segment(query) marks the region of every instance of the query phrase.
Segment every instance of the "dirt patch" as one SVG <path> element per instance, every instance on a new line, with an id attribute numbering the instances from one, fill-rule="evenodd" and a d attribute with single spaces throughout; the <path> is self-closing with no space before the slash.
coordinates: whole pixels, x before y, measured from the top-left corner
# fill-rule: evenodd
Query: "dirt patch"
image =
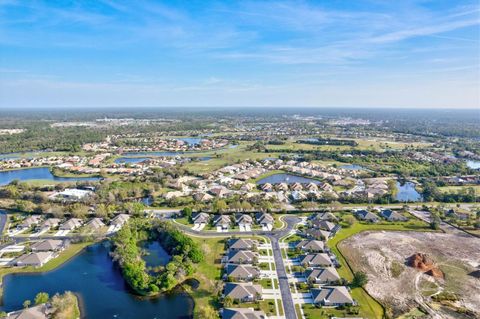
<path id="1" fill-rule="evenodd" d="M 419 305 L 429 311 L 431 317 L 446 318 L 462 318 L 431 307 L 431 296 L 446 291 L 454 293 L 459 299 L 457 306 L 474 311 L 480 316 L 480 280 L 470 274 L 478 269 L 480 258 L 480 239 L 472 237 L 466 237 L 452 234 L 411 232 L 364 232 L 356 235 L 340 243 L 340 249 L 355 270 L 362 270 L 368 274 L 369 280 L 366 289 L 373 296 L 385 304 L 390 306 L 395 316 L 406 312 Z M 407 260 L 419 251 L 428 256 L 424 260 L 423 256 L 418 256 L 417 264 L 418 268 L 407 267 Z M 433 277 L 418 271 L 422 266 L 424 271 L 430 271 Z M 440 278 L 440 272 L 445 275 L 445 279 Z"/>
<path id="2" fill-rule="evenodd" d="M 407 259 L 407 265 L 425 273 L 426 274 L 439 279 L 444 279 L 444 275 L 442 271 L 436 266 L 432 258 L 426 254 L 422 253 L 416 253 Z"/>

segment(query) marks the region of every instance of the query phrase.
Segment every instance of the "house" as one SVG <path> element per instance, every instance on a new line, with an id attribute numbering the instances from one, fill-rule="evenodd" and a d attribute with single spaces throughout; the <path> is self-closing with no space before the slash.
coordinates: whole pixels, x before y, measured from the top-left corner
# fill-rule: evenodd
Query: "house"
<path id="1" fill-rule="evenodd" d="M 57 218 L 49 218 L 43 222 L 40 228 L 42 229 L 46 229 L 46 230 L 57 227 L 60 223 L 61 220 Z"/>
<path id="2" fill-rule="evenodd" d="M 262 311 L 257 311 L 252 308 L 224 308 L 222 314 L 222 319 L 266 319 L 268 318 L 264 312 Z"/>
<path id="3" fill-rule="evenodd" d="M 297 182 L 293 183 L 290 187 L 290 189 L 293 191 L 298 191 L 296 192 L 303 190 L 303 188 L 302 184 L 301 184 Z"/>
<path id="4" fill-rule="evenodd" d="M 35 225 L 39 224 L 40 220 L 41 222 L 41 217 L 38 215 L 32 215 L 23 220 L 17 227 L 18 230 L 28 229 Z"/>
<path id="5" fill-rule="evenodd" d="M 21 267 L 26 266 L 40 267 L 47 263 L 49 261 L 54 257 L 54 253 L 50 251 L 42 251 L 40 252 L 34 252 L 27 254 L 21 256 L 13 260 L 12 263 L 15 266 Z"/>
<path id="6" fill-rule="evenodd" d="M 110 223 L 110 225 L 119 226 L 123 226 L 129 220 L 130 216 L 127 214 L 120 214 L 115 217 L 114 217 Z"/>
<path id="7" fill-rule="evenodd" d="M 230 298 L 235 301 L 240 302 L 254 302 L 262 299 L 262 286 L 257 284 L 247 283 L 226 283 L 224 289 L 224 296 Z"/>
<path id="8" fill-rule="evenodd" d="M 66 200 L 75 201 L 81 200 L 85 198 L 94 194 L 93 192 L 89 190 L 75 189 L 65 189 L 64 191 L 52 194 L 49 198 L 56 199 L 62 199 Z"/>
<path id="9" fill-rule="evenodd" d="M 258 241 L 249 239 L 230 239 L 228 242 L 228 246 L 230 250 L 255 250 L 258 246 Z"/>
<path id="10" fill-rule="evenodd" d="M 340 281 L 340 277 L 335 267 L 325 267 L 323 268 L 316 268 L 308 269 L 305 273 L 305 278 L 306 276 L 308 282 L 314 284 L 320 284 L 324 285 L 325 284 L 330 285 L 338 283 Z"/>
<path id="11" fill-rule="evenodd" d="M 359 220 L 366 221 L 374 223 L 376 223 L 379 221 L 379 217 L 376 215 L 372 213 L 365 210 L 357 210 L 355 213 L 355 214 Z"/>
<path id="12" fill-rule="evenodd" d="M 33 306 L 20 310 L 7 313 L 6 317 L 3 318 L 7 319 L 44 319 L 51 318 L 52 312 L 51 306 L 50 306 L 46 304 L 39 304 L 41 305 L 37 305 Z"/>
<path id="13" fill-rule="evenodd" d="M 311 289 L 312 299 L 313 297 L 313 303 L 324 306 L 336 306 L 351 305 L 354 303 L 352 298 L 347 288 L 343 286 L 325 286 L 318 289 Z"/>
<path id="14" fill-rule="evenodd" d="M 37 242 L 30 246 L 32 252 L 39 252 L 54 251 L 56 252 L 61 251 L 67 247 L 68 243 L 67 242 L 62 240 L 58 240 L 48 239 L 49 240 L 44 240 Z"/>
<path id="15" fill-rule="evenodd" d="M 71 231 L 75 229 L 80 227 L 82 224 L 82 220 L 77 218 L 71 218 L 68 220 L 59 227 L 60 230 L 69 230 Z"/>
<path id="16" fill-rule="evenodd" d="M 229 192 L 225 187 L 223 187 L 217 186 L 219 187 L 215 187 L 209 190 L 210 193 L 216 197 L 221 198 L 225 197 Z"/>
<path id="17" fill-rule="evenodd" d="M 266 183 L 262 185 L 261 186 L 262 191 L 268 192 L 273 191 L 273 187 L 270 183 Z"/>
<path id="18" fill-rule="evenodd" d="M 407 221 L 408 219 L 408 218 L 395 211 L 393 211 L 389 209 L 385 209 L 380 212 L 380 216 L 384 218 L 389 221 Z"/>
<path id="19" fill-rule="evenodd" d="M 312 191 L 318 191 L 318 187 L 317 184 L 316 184 L 312 182 L 308 183 L 305 187 L 307 190 Z"/>
<path id="20" fill-rule="evenodd" d="M 243 191 L 249 192 L 256 188 L 256 185 L 252 183 L 246 183 L 240 187 L 240 190 Z"/>
<path id="21" fill-rule="evenodd" d="M 276 191 L 283 191 L 285 192 L 289 190 L 289 187 L 287 183 L 281 182 L 283 183 L 278 183 L 275 188 L 278 190 Z"/>
<path id="22" fill-rule="evenodd" d="M 308 254 L 304 256 L 301 259 L 300 263 L 306 267 L 331 267 L 333 264 L 329 255 L 325 253 L 318 253 L 314 254 Z"/>
<path id="23" fill-rule="evenodd" d="M 202 212 L 195 214 L 192 218 L 194 225 L 208 224 L 210 219 L 210 215 L 206 213 Z"/>
<path id="24" fill-rule="evenodd" d="M 304 251 L 315 253 L 325 252 L 325 244 L 323 241 L 315 240 L 303 240 L 296 244 L 295 248 L 300 249 Z"/>
<path id="25" fill-rule="evenodd" d="M 86 227 L 87 227 L 93 230 L 98 230 L 106 226 L 100 218 L 93 218 L 86 223 Z"/>
<path id="26" fill-rule="evenodd" d="M 273 229 L 274 221 L 275 221 L 273 216 L 271 214 L 265 213 L 257 213 L 255 216 L 257 223 L 262 226 L 262 228 L 269 230 L 271 230 Z"/>
<path id="27" fill-rule="evenodd" d="M 214 218 L 213 222 L 216 227 L 224 230 L 228 230 L 230 226 L 231 222 L 230 216 L 226 215 L 216 215 Z"/>
<path id="28" fill-rule="evenodd" d="M 207 193 L 201 192 L 199 193 L 197 193 L 193 196 L 196 201 L 207 202 L 212 200 L 215 198 L 211 195 Z"/>
<path id="29" fill-rule="evenodd" d="M 249 250 L 231 250 L 227 253 L 229 254 L 226 256 L 226 261 L 227 263 L 238 264 L 256 264 L 258 261 L 259 255 L 257 252 L 253 252 Z"/>
<path id="30" fill-rule="evenodd" d="M 235 220 L 237 224 L 240 228 L 244 227 L 247 229 L 251 229 L 252 223 L 253 225 L 253 220 L 251 216 L 247 214 L 236 214 L 235 219 Z"/>
<path id="31" fill-rule="evenodd" d="M 236 281 L 251 281 L 260 276 L 260 269 L 252 265 L 244 264 L 237 265 L 233 264 L 227 264 L 226 269 L 226 274 L 227 278 L 232 278 Z"/>
<path id="32" fill-rule="evenodd" d="M 311 228 L 304 231 L 306 236 L 312 238 L 319 240 L 328 240 L 331 236 L 332 234 L 329 232 L 324 230 L 313 228 Z"/>
<path id="33" fill-rule="evenodd" d="M 333 232 L 338 228 L 337 225 L 329 221 L 325 220 L 313 220 L 311 223 L 313 227 L 319 229 L 331 232 Z"/>

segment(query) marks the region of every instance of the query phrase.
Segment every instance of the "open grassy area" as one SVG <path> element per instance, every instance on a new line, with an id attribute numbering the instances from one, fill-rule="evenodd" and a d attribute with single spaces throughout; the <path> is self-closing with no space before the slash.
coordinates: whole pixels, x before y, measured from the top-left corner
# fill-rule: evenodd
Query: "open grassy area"
<path id="1" fill-rule="evenodd" d="M 208 239 L 206 238 L 190 237 L 201 246 L 205 256 L 204 261 L 203 261 L 197 265 L 197 270 L 194 276 L 194 278 L 200 282 L 198 289 L 191 292 L 191 295 L 194 299 L 195 303 L 194 314 L 195 318 L 201 319 L 201 309 L 210 306 L 216 309 L 218 306 L 215 299 L 216 295 L 219 291 L 219 287 L 221 287 L 221 262 L 220 264 L 221 257 L 224 252 L 224 238 L 212 238 Z"/>
<path id="2" fill-rule="evenodd" d="M 83 243 L 79 243 L 71 244 L 68 248 L 61 252 L 59 256 L 50 261 L 43 266 L 38 268 L 32 267 L 21 267 L 23 268 L 16 267 L 0 268 L 0 281 L 2 281 L 4 276 L 9 274 L 16 273 L 30 273 L 47 272 L 55 269 L 63 264 L 82 251 L 86 247 L 92 244 L 92 242 L 85 242 Z M 2 297 L 3 291 L 2 289 L 0 292 L 0 298 Z"/>
<path id="3" fill-rule="evenodd" d="M 438 187 L 438 190 L 443 193 L 447 193 L 452 192 L 456 193 L 457 192 L 463 190 L 465 191 L 471 188 L 473 188 L 474 189 L 476 194 L 480 194 L 480 185 L 470 185 L 468 186 L 448 186 Z"/>

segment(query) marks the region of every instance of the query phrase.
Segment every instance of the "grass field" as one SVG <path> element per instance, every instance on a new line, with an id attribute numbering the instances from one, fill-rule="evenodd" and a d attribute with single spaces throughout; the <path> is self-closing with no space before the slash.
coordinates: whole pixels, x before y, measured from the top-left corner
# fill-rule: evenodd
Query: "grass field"
<path id="1" fill-rule="evenodd" d="M 224 238 L 212 238 L 208 239 L 206 238 L 190 237 L 201 246 L 205 256 L 204 261 L 197 265 L 197 270 L 194 276 L 195 279 L 199 281 L 200 285 L 196 290 L 190 292 L 191 296 L 193 297 L 195 302 L 194 317 L 200 319 L 202 318 L 201 309 L 210 306 L 215 309 L 219 306 L 215 302 L 214 298 L 218 292 L 219 287 L 221 287 L 221 266 L 220 259 L 224 251 Z"/>

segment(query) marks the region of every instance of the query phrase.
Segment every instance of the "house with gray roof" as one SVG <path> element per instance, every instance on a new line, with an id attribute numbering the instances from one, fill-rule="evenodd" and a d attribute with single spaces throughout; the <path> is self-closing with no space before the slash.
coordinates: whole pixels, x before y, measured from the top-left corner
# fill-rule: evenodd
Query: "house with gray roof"
<path id="1" fill-rule="evenodd" d="M 61 220 L 57 218 L 49 218 L 43 222 L 40 227 L 42 229 L 48 229 L 46 230 L 57 227 L 60 224 Z"/>
<path id="2" fill-rule="evenodd" d="M 313 303 L 324 306 L 334 306 L 353 305 L 354 302 L 347 287 L 343 286 L 324 286 L 318 289 L 311 289 L 312 299 L 313 297 Z"/>
<path id="3" fill-rule="evenodd" d="M 17 229 L 20 230 L 31 228 L 33 226 L 38 225 L 41 220 L 41 216 L 37 215 L 33 215 L 24 219 L 21 223 L 17 225 Z"/>
<path id="4" fill-rule="evenodd" d="M 334 231 L 338 228 L 337 225 L 329 221 L 323 220 L 313 220 L 311 223 L 312 227 L 323 230 L 331 232 L 336 232 Z"/>
<path id="5" fill-rule="evenodd" d="M 265 213 L 257 213 L 255 216 L 256 220 L 259 225 L 264 226 L 269 229 L 272 229 L 275 221 L 273 216 L 271 214 Z"/>
<path id="6" fill-rule="evenodd" d="M 313 216 L 311 219 L 314 220 L 326 220 L 331 222 L 335 222 L 338 221 L 338 218 L 333 214 L 329 212 L 322 212 L 314 215 Z"/>
<path id="7" fill-rule="evenodd" d="M 66 241 L 60 240 L 46 239 L 48 240 L 44 240 L 37 242 L 30 246 L 32 252 L 40 252 L 53 251 L 58 252 L 63 250 L 68 246 L 68 242 Z"/>
<path id="8" fill-rule="evenodd" d="M 250 239 L 237 238 L 233 238 L 228 241 L 228 246 L 230 250 L 255 250 L 258 245 L 259 245 L 258 241 Z"/>
<path id="9" fill-rule="evenodd" d="M 226 274 L 227 278 L 232 278 L 237 281 L 251 281 L 260 276 L 260 270 L 259 268 L 252 265 L 244 264 L 237 265 L 233 264 L 227 264 L 226 269 Z"/>
<path id="10" fill-rule="evenodd" d="M 110 223 L 110 225 L 119 226 L 123 226 L 129 220 L 130 216 L 127 214 L 118 214 L 118 215 L 114 217 Z"/>
<path id="11" fill-rule="evenodd" d="M 227 255 L 226 258 L 226 263 L 237 264 L 257 264 L 258 262 L 259 255 L 257 252 L 253 252 L 248 250 L 230 250 Z"/>
<path id="12" fill-rule="evenodd" d="M 380 212 L 380 216 L 386 219 L 386 220 L 394 222 L 397 221 L 403 222 L 408 220 L 408 218 L 397 212 L 389 209 L 385 209 Z"/>
<path id="13" fill-rule="evenodd" d="M 321 268 L 315 268 L 309 269 L 305 272 L 305 276 L 308 282 L 313 284 L 332 285 L 336 284 L 340 281 L 340 277 L 335 267 L 323 267 Z"/>
<path id="14" fill-rule="evenodd" d="M 40 267 L 47 263 L 49 261 L 54 257 L 54 252 L 48 251 L 44 251 L 40 252 L 35 252 L 23 255 L 15 259 L 11 262 L 14 266 L 22 267 L 27 266 Z"/>
<path id="15" fill-rule="evenodd" d="M 356 216 L 359 220 L 366 221 L 374 223 L 376 223 L 379 221 L 379 217 L 375 214 L 367 211 L 365 210 L 357 210 L 355 213 Z"/>
<path id="16" fill-rule="evenodd" d="M 262 286 L 257 284 L 247 283 L 226 283 L 224 289 L 224 297 L 230 297 L 232 300 L 240 302 L 254 302 L 262 299 Z"/>
<path id="17" fill-rule="evenodd" d="M 225 308 L 222 312 L 222 319 L 266 319 L 268 318 L 264 311 L 257 311 L 252 308 Z"/>
<path id="18" fill-rule="evenodd" d="M 98 230 L 106 226 L 100 218 L 93 218 L 87 222 L 85 226 L 93 230 Z"/>
<path id="19" fill-rule="evenodd" d="M 306 267 L 331 267 L 333 264 L 331 259 L 329 255 L 325 253 L 318 253 L 316 254 L 308 254 L 302 257 L 300 257 L 300 263 Z"/>
<path id="20" fill-rule="evenodd" d="M 247 214 L 236 214 L 235 217 L 235 221 L 238 226 L 243 227 L 251 227 L 253 223 L 253 220 L 251 216 Z"/>
<path id="21" fill-rule="evenodd" d="M 312 228 L 310 228 L 304 231 L 304 232 L 307 237 L 312 238 L 318 240 L 328 240 L 332 235 L 332 233 L 331 232 L 320 229 Z"/>
<path id="22" fill-rule="evenodd" d="M 46 304 L 39 304 L 41 305 L 37 305 L 20 310 L 7 313 L 6 317 L 3 318 L 7 319 L 45 319 L 50 318 L 52 314 L 52 311 L 51 307 Z"/>
<path id="23" fill-rule="evenodd" d="M 216 215 L 214 218 L 213 222 L 216 227 L 219 227 L 225 230 L 229 229 L 231 223 L 231 219 L 230 216 L 226 215 Z"/>
<path id="24" fill-rule="evenodd" d="M 82 220 L 77 218 L 71 218 L 68 220 L 59 227 L 60 230 L 69 230 L 71 231 L 78 228 L 82 226 Z"/>
<path id="25" fill-rule="evenodd" d="M 202 212 L 195 214 L 192 218 L 194 224 L 197 225 L 205 224 L 205 225 L 209 223 L 210 219 L 210 215 L 206 213 Z"/>
<path id="26" fill-rule="evenodd" d="M 325 244 L 323 241 L 315 240 L 303 240 L 296 244 L 295 248 L 300 249 L 304 251 L 317 253 L 324 252 L 325 250 Z"/>

